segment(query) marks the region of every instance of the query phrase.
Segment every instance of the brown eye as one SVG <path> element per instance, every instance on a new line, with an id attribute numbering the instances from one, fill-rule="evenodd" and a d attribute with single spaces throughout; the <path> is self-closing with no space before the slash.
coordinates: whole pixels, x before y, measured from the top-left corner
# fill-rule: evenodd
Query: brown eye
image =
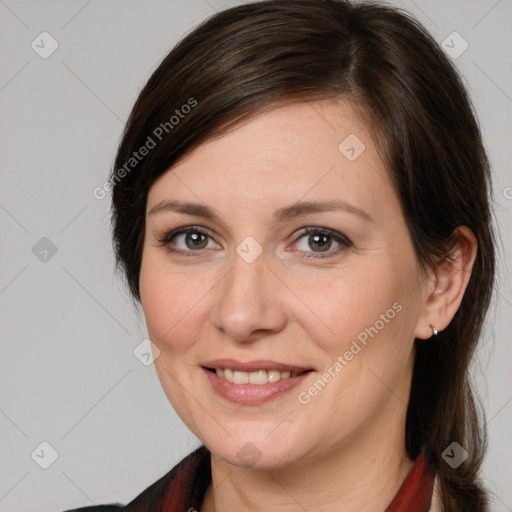
<path id="1" fill-rule="evenodd" d="M 194 226 L 186 226 L 172 231 L 159 238 L 159 243 L 172 253 L 181 253 L 188 256 L 195 252 L 200 252 L 201 250 L 209 248 L 208 243 L 213 240 L 210 234 L 202 229 Z M 214 246 L 219 247 L 215 243 Z"/>
<path id="2" fill-rule="evenodd" d="M 191 232 L 193 233 L 185 233 L 181 234 L 185 237 L 185 243 L 187 247 L 193 250 L 196 249 L 202 249 L 206 247 L 207 243 L 207 236 L 201 233 Z M 206 245 L 205 243 L 206 240 Z"/>
<path id="3" fill-rule="evenodd" d="M 322 252 L 323 249 L 329 249 L 332 244 L 332 240 L 329 235 L 321 234 L 314 235 L 309 235 L 308 239 L 308 243 L 310 247 L 312 247 L 315 252 Z"/>
<path id="4" fill-rule="evenodd" d="M 325 228 L 314 228 L 312 227 L 302 230 L 296 244 L 301 252 L 305 253 L 304 258 L 326 257 L 338 254 L 342 248 L 346 248 L 352 245 L 351 241 L 343 235 L 335 231 Z M 330 252 L 333 243 L 338 245 Z M 322 255 L 316 256 L 310 254 L 313 253 L 322 253 Z"/>

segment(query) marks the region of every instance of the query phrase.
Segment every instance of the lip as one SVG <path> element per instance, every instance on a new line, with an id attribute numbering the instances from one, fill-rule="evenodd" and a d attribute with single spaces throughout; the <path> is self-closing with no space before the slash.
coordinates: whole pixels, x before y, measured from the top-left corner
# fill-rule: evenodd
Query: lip
<path id="1" fill-rule="evenodd" d="M 222 397 L 232 402 L 244 405 L 258 405 L 280 396 L 294 388 L 308 378 L 313 371 L 308 371 L 295 377 L 290 377 L 265 384 L 236 384 L 220 378 L 213 372 L 204 367 L 202 369 L 214 391 Z"/>
<path id="2" fill-rule="evenodd" d="M 282 363 L 270 360 L 256 360 L 245 362 L 241 362 L 237 360 L 228 358 L 218 359 L 207 362 L 201 365 L 205 368 L 219 369 L 219 368 L 225 369 L 226 368 L 238 371 L 242 371 L 246 372 L 257 371 L 261 369 L 270 370 L 277 370 L 282 372 L 286 371 L 295 372 L 301 372 L 314 369 L 292 364 Z"/>

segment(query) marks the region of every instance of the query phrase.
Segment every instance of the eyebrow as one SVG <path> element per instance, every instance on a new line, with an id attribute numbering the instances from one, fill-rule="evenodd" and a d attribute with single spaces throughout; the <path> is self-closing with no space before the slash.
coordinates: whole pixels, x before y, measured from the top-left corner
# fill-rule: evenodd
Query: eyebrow
<path id="1" fill-rule="evenodd" d="M 360 217 L 367 221 L 374 223 L 376 220 L 363 210 L 355 206 L 339 200 L 333 200 L 322 202 L 298 202 L 288 206 L 276 210 L 273 217 L 275 222 L 280 222 L 293 219 L 310 214 L 342 210 L 346 212 Z M 148 213 L 149 217 L 161 212 L 171 211 L 196 216 L 223 223 L 219 216 L 209 207 L 201 204 L 174 200 L 164 200 L 151 208 Z"/>

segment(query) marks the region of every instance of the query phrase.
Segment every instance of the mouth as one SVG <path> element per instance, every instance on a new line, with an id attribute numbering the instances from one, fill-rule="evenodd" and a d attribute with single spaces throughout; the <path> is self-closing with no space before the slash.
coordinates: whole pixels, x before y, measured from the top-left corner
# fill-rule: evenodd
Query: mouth
<path id="1" fill-rule="evenodd" d="M 216 375 L 219 379 L 239 385 L 243 384 L 264 385 L 282 380 L 293 378 L 303 375 L 314 370 L 293 371 L 289 370 L 281 371 L 277 369 L 259 369 L 255 371 L 250 371 L 235 370 L 231 368 L 218 368 L 202 367 L 206 370 Z"/>
<path id="2" fill-rule="evenodd" d="M 227 364 L 223 362 L 201 367 L 213 391 L 220 397 L 231 402 L 244 405 L 258 405 L 285 395 L 304 381 L 314 374 L 316 370 L 293 366 L 273 363 L 265 365 L 257 362 L 241 364 Z"/>

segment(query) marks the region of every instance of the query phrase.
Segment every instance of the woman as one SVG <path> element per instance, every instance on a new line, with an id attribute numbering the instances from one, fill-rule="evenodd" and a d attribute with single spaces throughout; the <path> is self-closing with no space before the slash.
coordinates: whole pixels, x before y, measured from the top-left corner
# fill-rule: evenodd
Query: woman
<path id="1" fill-rule="evenodd" d="M 494 239 L 491 222 L 489 165 L 468 96 L 453 65 L 420 25 L 401 11 L 377 4 L 353 4 L 343 0 L 275 0 L 247 4 L 218 13 L 189 34 L 169 53 L 144 87 L 129 118 L 112 173 L 113 235 L 117 261 L 135 301 L 142 305 L 154 353 L 157 374 L 171 404 L 202 445 L 129 504 L 82 508 L 77 510 L 182 511 L 308 510 L 454 512 L 487 510 L 488 495 L 477 478 L 487 442 L 467 373 L 492 293 L 495 268 Z"/>

